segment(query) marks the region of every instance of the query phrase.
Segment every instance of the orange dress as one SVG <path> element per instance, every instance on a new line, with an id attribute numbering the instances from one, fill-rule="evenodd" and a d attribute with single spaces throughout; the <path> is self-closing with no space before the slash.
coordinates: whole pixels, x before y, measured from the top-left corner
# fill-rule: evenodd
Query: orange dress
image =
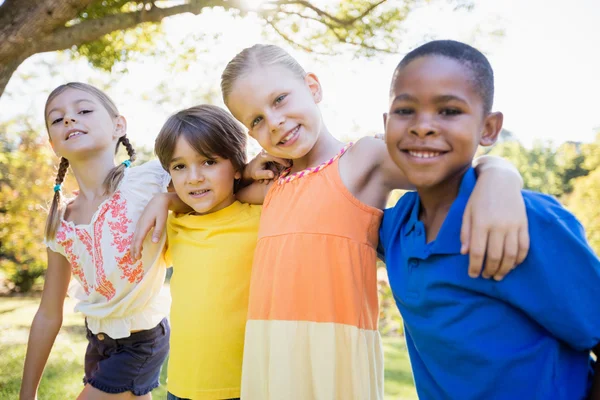
<path id="1" fill-rule="evenodd" d="M 249 309 L 245 340 L 242 379 L 242 400 L 277 400 L 288 399 L 309 400 L 358 399 L 362 400 L 383 399 L 383 354 L 378 328 L 379 313 L 376 271 L 376 248 L 382 211 L 362 203 L 351 194 L 341 180 L 338 167 L 338 158 L 347 147 L 338 156 L 317 168 L 280 179 L 270 190 L 264 202 L 250 285 Z"/>

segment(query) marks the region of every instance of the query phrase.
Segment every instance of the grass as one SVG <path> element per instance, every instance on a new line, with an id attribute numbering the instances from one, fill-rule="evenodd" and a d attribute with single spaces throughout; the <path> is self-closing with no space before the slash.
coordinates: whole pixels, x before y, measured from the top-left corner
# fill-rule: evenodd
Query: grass
<path id="1" fill-rule="evenodd" d="M 85 330 L 82 316 L 72 312 L 74 304 L 69 298 L 65 304 L 65 312 L 63 326 L 57 338 L 44 373 L 40 387 L 38 398 L 45 400 L 75 398 L 82 389 L 83 359 L 87 343 L 85 336 Z M 0 399 L 18 399 L 29 328 L 39 302 L 39 297 L 13 297 L 11 298 L 0 298 Z M 403 338 L 384 338 L 385 362 L 385 399 L 413 400 L 417 399 L 413 384 L 409 361 Z M 161 386 L 153 392 L 153 399 L 166 399 L 166 368 L 163 368 L 161 375 Z"/>

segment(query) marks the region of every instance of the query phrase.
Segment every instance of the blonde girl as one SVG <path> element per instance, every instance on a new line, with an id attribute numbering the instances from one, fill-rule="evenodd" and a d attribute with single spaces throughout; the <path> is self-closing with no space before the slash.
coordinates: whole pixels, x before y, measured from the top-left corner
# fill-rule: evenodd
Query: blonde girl
<path id="1" fill-rule="evenodd" d="M 150 391 L 157 387 L 160 370 L 169 350 L 169 327 L 166 316 L 170 306 L 170 297 L 162 291 L 166 270 L 161 257 L 164 238 L 157 243 L 146 243 L 141 260 L 134 260 L 129 251 L 135 225 L 147 202 L 157 193 L 165 192 L 170 179 L 158 162 L 150 162 L 138 167 L 130 167 L 136 155 L 126 136 L 126 121 L 106 94 L 94 87 L 83 83 L 72 82 L 57 87 L 49 96 L 43 111 L 51 144 L 60 161 L 54 188 L 54 196 L 47 221 L 45 240 L 48 247 L 48 268 L 41 302 L 31 327 L 20 396 L 22 400 L 35 398 L 45 364 L 62 323 L 63 305 L 71 277 L 75 277 L 79 287 L 74 294 L 78 301 L 75 309 L 85 315 L 88 344 L 85 356 L 84 387 L 78 399 L 151 399 Z M 80 189 L 76 197 L 64 203 L 62 193 L 62 183 L 70 166 Z M 124 146 L 129 156 L 123 163 L 115 165 L 115 151 Z"/>

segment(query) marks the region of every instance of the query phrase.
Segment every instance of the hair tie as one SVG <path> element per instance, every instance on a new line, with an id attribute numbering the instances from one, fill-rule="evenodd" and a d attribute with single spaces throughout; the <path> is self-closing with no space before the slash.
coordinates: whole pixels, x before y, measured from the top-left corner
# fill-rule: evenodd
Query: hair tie
<path id="1" fill-rule="evenodd" d="M 53 189 L 55 193 L 61 190 L 61 184 L 56 184 Z"/>
<path id="2" fill-rule="evenodd" d="M 124 164 L 126 168 L 130 167 L 131 166 L 131 162 L 130 160 L 126 160 L 121 163 Z"/>

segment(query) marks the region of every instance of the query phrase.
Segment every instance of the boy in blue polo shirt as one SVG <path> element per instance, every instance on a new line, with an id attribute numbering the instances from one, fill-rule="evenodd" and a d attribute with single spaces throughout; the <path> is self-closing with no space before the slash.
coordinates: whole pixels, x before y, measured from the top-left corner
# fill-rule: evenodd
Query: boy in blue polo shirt
<path id="1" fill-rule="evenodd" d="M 478 145 L 493 145 L 502 127 L 503 114 L 491 112 L 493 96 L 493 72 L 485 56 L 470 46 L 455 41 L 434 41 L 426 44 L 408 53 L 396 69 L 391 84 L 389 113 L 385 118 L 386 143 L 391 157 L 418 190 L 402 197 L 394 208 L 386 210 L 380 232 L 380 249 L 385 256 L 391 288 L 404 320 L 406 339 L 419 399 L 459 399 L 600 399 L 593 372 L 595 364 L 589 353 L 600 351 L 600 262 L 586 241 L 584 230 L 578 221 L 552 197 L 523 190 L 529 224 L 531 247 L 525 261 L 501 282 L 467 276 L 468 256 L 460 254 L 460 226 L 466 203 L 475 185 L 476 177 L 471 165 Z"/>

